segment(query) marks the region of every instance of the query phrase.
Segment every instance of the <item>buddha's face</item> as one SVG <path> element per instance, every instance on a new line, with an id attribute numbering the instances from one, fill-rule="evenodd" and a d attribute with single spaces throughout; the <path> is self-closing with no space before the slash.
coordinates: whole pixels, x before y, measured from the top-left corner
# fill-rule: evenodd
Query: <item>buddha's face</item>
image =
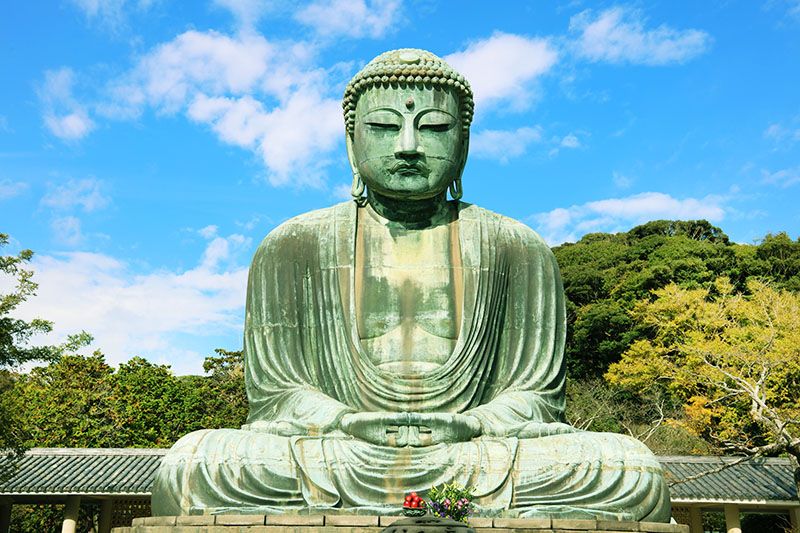
<path id="1" fill-rule="evenodd" d="M 374 192 L 397 199 L 427 199 L 442 194 L 463 169 L 466 153 L 465 135 L 461 125 L 458 98 L 450 90 L 413 88 L 371 88 L 359 98 L 356 108 L 355 125 L 350 155 L 352 164 L 357 168 L 365 185 Z"/>

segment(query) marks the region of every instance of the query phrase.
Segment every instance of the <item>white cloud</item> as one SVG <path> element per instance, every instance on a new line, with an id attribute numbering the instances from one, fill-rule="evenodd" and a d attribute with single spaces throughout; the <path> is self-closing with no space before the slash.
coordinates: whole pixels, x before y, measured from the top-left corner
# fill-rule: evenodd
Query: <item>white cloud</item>
<path id="1" fill-rule="evenodd" d="M 444 59 L 467 78 L 473 89 L 477 105 L 488 105 L 506 102 L 518 110 L 526 109 L 533 102 L 533 89 L 537 79 L 551 69 L 558 59 L 557 51 L 547 39 L 526 37 L 498 32 L 489 38 L 472 43 L 463 51 L 448 55 Z"/>
<path id="2" fill-rule="evenodd" d="M 79 140 L 89 134 L 94 128 L 94 123 L 89 116 L 86 108 L 73 97 L 74 73 L 70 68 L 62 68 L 57 70 L 49 70 L 45 72 L 45 80 L 38 92 L 43 108 L 43 116 L 45 125 L 52 134 L 64 140 L 71 141 Z"/>
<path id="3" fill-rule="evenodd" d="M 81 222 L 76 216 L 69 216 L 55 217 L 50 224 L 53 231 L 55 240 L 62 245 L 72 247 L 80 244 L 84 241 L 84 236 L 82 232 Z"/>
<path id="4" fill-rule="evenodd" d="M 147 11 L 155 2 L 155 0 L 72 0 L 72 2 L 84 15 L 89 21 L 97 21 L 108 29 L 114 30 L 118 29 L 125 24 L 128 10 L 135 10 L 141 12 Z"/>
<path id="5" fill-rule="evenodd" d="M 65 140 L 77 140 L 83 138 L 92 130 L 94 125 L 85 110 L 79 110 L 64 115 L 46 114 L 44 118 L 46 127 L 56 136 Z"/>
<path id="6" fill-rule="evenodd" d="M 112 363 L 127 361 L 131 356 L 140 355 L 156 360 L 170 362 L 177 371 L 200 373 L 203 357 L 218 345 L 210 344 L 204 353 L 187 350 L 185 337 L 190 337 L 200 344 L 220 342 L 216 338 L 236 336 L 242 331 L 247 268 L 239 264 L 240 259 L 250 251 L 251 240 L 236 234 L 224 238 L 218 236 L 211 238 L 196 267 L 183 271 L 155 270 L 144 274 L 135 272 L 130 264 L 105 254 L 77 252 L 35 256 L 32 266 L 39 287 L 36 297 L 28 300 L 20 308 L 19 317 L 26 318 L 41 316 L 53 321 L 56 329 L 48 341 L 57 342 L 69 333 L 87 329 L 95 338 L 94 347 L 101 349 Z"/>
<path id="7" fill-rule="evenodd" d="M 263 224 L 273 224 L 272 218 L 259 214 L 254 214 L 248 219 L 244 221 L 239 220 L 235 221 L 236 226 L 237 226 L 248 232 Z"/>
<path id="8" fill-rule="evenodd" d="M 782 138 L 784 135 L 784 130 L 782 126 L 778 123 L 774 123 L 769 126 L 764 132 L 763 134 L 765 138 L 778 139 Z"/>
<path id="9" fill-rule="evenodd" d="M 179 35 L 171 41 L 161 44 L 143 56 L 129 75 L 115 84 L 114 89 L 121 103 L 136 107 L 151 105 L 166 113 L 173 113 L 181 109 L 198 91 L 213 94 L 229 93 L 240 94 L 254 91 L 270 72 L 271 63 L 279 53 L 275 46 L 259 35 L 251 34 L 229 36 L 213 31 L 203 32 L 191 30 Z"/>
<path id="10" fill-rule="evenodd" d="M 78 180 L 71 179 L 61 184 L 48 183 L 46 193 L 39 202 L 41 206 L 49 208 L 55 216 L 51 221 L 51 227 L 55 241 L 64 246 L 74 247 L 84 243 L 86 235 L 83 233 L 81 220 L 74 213 L 79 210 L 85 213 L 89 213 L 103 209 L 109 205 L 111 200 L 103 191 L 104 185 L 102 181 L 92 178 Z"/>
<path id="11" fill-rule="evenodd" d="M 562 137 L 554 136 L 550 140 L 552 147 L 547 154 L 551 157 L 554 157 L 559 154 L 562 149 L 577 149 L 582 147 L 583 145 L 579 137 L 574 133 L 570 133 Z M 579 132 L 581 135 L 588 136 L 588 132 Z"/>
<path id="12" fill-rule="evenodd" d="M 621 173 L 614 171 L 612 175 L 612 179 L 615 186 L 621 189 L 625 189 L 629 188 L 633 185 L 634 179 Z"/>
<path id="13" fill-rule="evenodd" d="M 763 134 L 764 137 L 779 143 L 787 142 L 789 144 L 800 140 L 800 128 L 789 126 L 785 126 L 780 123 L 773 123 L 767 127 Z"/>
<path id="14" fill-rule="evenodd" d="M 395 27 L 399 16 L 400 0 L 317 0 L 300 10 L 295 16 L 298 21 L 313 28 L 319 34 L 326 37 L 348 37 L 355 38 L 364 37 L 379 38 L 386 34 L 389 29 Z"/>
<path id="15" fill-rule="evenodd" d="M 580 141 L 576 135 L 572 134 L 567 134 L 569 135 L 564 136 L 561 141 L 559 146 L 563 148 L 575 149 L 581 147 Z"/>
<path id="16" fill-rule="evenodd" d="M 571 17 L 569 29 L 579 35 L 576 42 L 576 50 L 579 55 L 593 61 L 605 61 L 613 63 L 627 63 L 649 65 L 661 65 L 684 62 L 706 51 L 709 47 L 712 40 L 708 33 L 697 29 L 678 30 L 665 25 L 652 29 L 645 28 L 645 21 L 640 12 L 622 7 L 615 7 L 603 11 L 596 16 L 590 9 Z"/>
<path id="17" fill-rule="evenodd" d="M 28 188 L 27 184 L 23 182 L 15 182 L 8 179 L 0 180 L 0 200 L 12 198 L 20 194 Z"/>
<path id="18" fill-rule="evenodd" d="M 524 154 L 530 144 L 541 141 L 541 127 L 522 127 L 515 130 L 483 130 L 471 135 L 470 142 L 470 151 L 475 157 L 497 160 L 501 162 L 506 162 L 510 159 Z"/>
<path id="19" fill-rule="evenodd" d="M 271 171 L 269 178 L 272 185 L 284 185 L 289 184 L 319 186 L 323 183 L 319 171 L 308 167 L 316 157 L 331 150 L 342 134 L 340 103 L 331 99 L 324 99 L 315 94 L 298 92 L 290 97 L 283 107 L 267 111 L 261 103 L 248 96 L 239 99 L 198 97 L 189 108 L 189 115 L 192 119 L 209 124 L 224 142 L 252 149 L 258 153 Z M 307 167 L 302 173 L 295 171 L 300 161 Z"/>
<path id="20" fill-rule="evenodd" d="M 326 72 L 312 65 L 313 50 L 303 43 L 271 43 L 258 33 L 246 32 L 231 36 L 212 31 L 205 32 L 189 31 L 147 53 L 129 74 L 114 84 L 115 100 L 103 106 L 105 113 L 123 118 L 134 116 L 149 107 L 168 114 L 183 112 L 193 121 L 209 126 L 223 142 L 251 150 L 260 157 L 268 171 L 268 178 L 273 185 L 319 186 L 324 180 L 326 157 L 344 134 L 339 99 L 327 97 Z"/>
<path id="21" fill-rule="evenodd" d="M 776 10 L 782 12 L 783 18 L 780 22 L 782 26 L 786 24 L 792 24 L 800 22 L 800 0 L 766 0 L 763 7 L 768 10 Z"/>
<path id="22" fill-rule="evenodd" d="M 656 219 L 706 219 L 713 222 L 717 222 L 723 219 L 729 209 L 725 205 L 726 197 L 710 195 L 700 199 L 692 198 L 677 199 L 667 194 L 655 192 L 647 192 L 626 197 L 601 200 L 536 214 L 530 217 L 535 229 L 540 232 L 544 239 L 552 245 L 576 241 L 585 233 L 600 231 L 614 232 L 626 229 L 633 225 Z"/>
<path id="23" fill-rule="evenodd" d="M 352 184 L 341 183 L 336 185 L 332 188 L 332 197 L 340 201 L 349 200 L 353 199 L 352 192 Z"/>
<path id="24" fill-rule="evenodd" d="M 86 212 L 92 212 L 104 208 L 109 205 L 111 199 L 102 192 L 104 186 L 101 180 L 91 179 L 71 180 L 63 184 L 48 184 L 48 191 L 42 199 L 41 204 L 47 207 L 63 210 L 69 210 L 79 208 Z"/>
<path id="25" fill-rule="evenodd" d="M 218 226 L 214 225 L 209 225 L 204 227 L 197 231 L 198 234 L 207 239 L 210 239 L 216 236 L 218 232 Z"/>
<path id="26" fill-rule="evenodd" d="M 788 0 L 787 15 L 795 19 L 800 20 L 800 0 Z"/>
<path id="27" fill-rule="evenodd" d="M 767 184 L 774 185 L 783 188 L 787 188 L 800 182 L 800 166 L 782 169 L 776 171 L 762 170 L 762 181 Z"/>
<path id="28" fill-rule="evenodd" d="M 229 10 L 236 18 L 243 27 L 250 28 L 272 7 L 270 3 L 263 0 L 213 0 L 214 4 L 222 8 Z"/>

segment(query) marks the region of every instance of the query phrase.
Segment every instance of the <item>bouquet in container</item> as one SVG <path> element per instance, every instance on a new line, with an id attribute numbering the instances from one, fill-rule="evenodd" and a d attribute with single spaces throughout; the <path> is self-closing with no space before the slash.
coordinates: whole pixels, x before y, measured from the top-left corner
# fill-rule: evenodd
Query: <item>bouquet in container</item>
<path id="1" fill-rule="evenodd" d="M 440 487 L 434 487 L 428 492 L 429 502 L 429 508 L 431 513 L 442 518 L 450 518 L 457 521 L 467 523 L 469 516 L 474 512 L 473 495 L 473 487 L 465 488 L 453 483 L 449 484 L 445 484 Z"/>

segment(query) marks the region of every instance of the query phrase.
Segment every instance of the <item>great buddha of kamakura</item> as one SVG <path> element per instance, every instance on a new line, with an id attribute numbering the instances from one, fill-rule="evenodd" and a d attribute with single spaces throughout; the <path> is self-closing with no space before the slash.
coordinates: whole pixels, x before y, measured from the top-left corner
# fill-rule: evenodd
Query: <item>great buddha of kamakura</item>
<path id="1" fill-rule="evenodd" d="M 293 218 L 273 230 L 259 246 L 249 272 L 244 341 L 249 420 L 241 429 L 200 430 L 183 437 L 167 454 L 157 474 L 151 504 L 155 515 L 311 512 L 387 513 L 399 510 L 405 493 L 451 482 L 473 488 L 479 513 L 531 517 L 542 516 L 667 521 L 670 515 L 669 495 L 659 462 L 642 443 L 622 435 L 579 431 L 565 423 L 565 307 L 561 280 L 554 256 L 539 236 L 524 224 L 462 201 L 462 174 L 467 156 L 474 97 L 467 81 L 435 54 L 407 48 L 380 54 L 351 80 L 343 97 L 347 152 L 353 172 L 353 200 Z"/>

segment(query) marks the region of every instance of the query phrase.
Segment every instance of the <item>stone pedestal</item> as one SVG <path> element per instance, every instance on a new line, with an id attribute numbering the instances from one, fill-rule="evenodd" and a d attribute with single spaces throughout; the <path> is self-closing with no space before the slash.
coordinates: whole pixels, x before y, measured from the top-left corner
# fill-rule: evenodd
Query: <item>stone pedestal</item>
<path id="1" fill-rule="evenodd" d="M 400 516 L 316 515 L 205 515 L 203 516 L 151 517 L 134 519 L 132 526 L 112 529 L 112 533 L 380 533 L 391 525 L 399 526 L 391 533 L 425 533 L 429 528 L 431 533 L 440 533 L 428 525 L 415 523 L 410 519 Z M 607 521 L 601 520 L 492 518 L 471 518 L 468 528 L 458 523 L 440 525 L 441 533 L 535 533 L 623 533 L 631 532 L 654 533 L 689 533 L 689 526 L 649 522 Z"/>

